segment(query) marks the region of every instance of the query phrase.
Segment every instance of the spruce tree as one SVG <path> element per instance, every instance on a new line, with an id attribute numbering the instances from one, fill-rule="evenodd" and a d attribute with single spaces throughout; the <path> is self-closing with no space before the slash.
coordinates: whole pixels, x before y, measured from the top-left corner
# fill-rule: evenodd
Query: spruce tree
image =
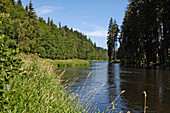
<path id="1" fill-rule="evenodd" d="M 18 0 L 17 3 L 18 6 L 21 7 L 22 7 L 22 1 L 20 0 Z"/>
<path id="2" fill-rule="evenodd" d="M 114 49 L 113 53 L 114 51 L 113 56 L 113 60 L 117 59 L 116 58 L 116 53 L 117 45 L 118 37 L 117 39 L 118 33 L 119 31 L 118 26 L 116 22 L 116 20 L 114 20 L 113 29 L 113 51 Z"/>
<path id="3" fill-rule="evenodd" d="M 35 14 L 33 6 L 32 1 L 30 1 L 29 8 L 29 17 L 33 19 L 35 19 L 36 15 L 35 17 Z"/>
<path id="4" fill-rule="evenodd" d="M 113 20 L 111 17 L 109 25 L 108 34 L 107 43 L 108 49 L 109 63 L 111 61 L 113 56 L 112 57 L 113 53 L 113 34 L 112 30 L 113 24 Z"/>
<path id="5" fill-rule="evenodd" d="M 61 22 L 59 22 L 59 28 L 61 28 Z"/>
<path id="6" fill-rule="evenodd" d="M 49 17 L 48 16 L 47 25 L 50 26 L 51 21 Z"/>
<path id="7" fill-rule="evenodd" d="M 54 23 L 53 19 L 51 19 L 50 24 L 52 27 L 54 24 Z"/>
<path id="8" fill-rule="evenodd" d="M 119 31 L 118 26 L 116 23 L 116 19 L 113 24 L 113 19 L 111 18 L 110 20 L 108 32 L 108 36 L 107 41 L 108 49 L 109 63 L 111 60 L 115 60 L 116 58 L 116 52 L 117 40 L 117 36 Z"/>
<path id="9" fill-rule="evenodd" d="M 25 10 L 28 11 L 28 5 L 26 5 Z"/>
<path id="10" fill-rule="evenodd" d="M 15 5 L 15 0 L 11 0 L 12 4 Z"/>

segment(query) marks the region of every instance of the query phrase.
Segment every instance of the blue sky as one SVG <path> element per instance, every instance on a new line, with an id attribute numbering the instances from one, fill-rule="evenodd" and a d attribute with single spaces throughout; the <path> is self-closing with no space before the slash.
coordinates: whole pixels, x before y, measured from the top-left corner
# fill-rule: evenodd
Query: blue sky
<path id="1" fill-rule="evenodd" d="M 47 20 L 48 16 L 49 17 L 54 20 L 54 22 L 58 25 L 59 22 L 61 22 L 62 26 L 66 25 L 70 28 L 72 28 L 79 31 L 88 36 L 88 38 L 91 38 L 93 42 L 96 42 L 97 46 L 104 47 L 102 48 L 107 48 L 107 43 L 106 45 L 107 39 L 107 33 L 109 21 L 111 17 L 116 20 L 119 26 L 122 24 L 122 23 L 126 8 L 128 4 L 128 0 L 32 0 L 33 6 L 35 8 L 36 12 L 39 17 L 42 17 Z M 30 0 L 22 0 L 23 6 L 28 5 Z"/>

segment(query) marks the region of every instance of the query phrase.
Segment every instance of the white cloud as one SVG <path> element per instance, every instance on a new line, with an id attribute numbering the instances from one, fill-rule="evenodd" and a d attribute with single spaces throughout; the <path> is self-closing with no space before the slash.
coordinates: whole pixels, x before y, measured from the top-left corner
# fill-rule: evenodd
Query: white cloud
<path id="1" fill-rule="evenodd" d="M 54 12 L 59 10 L 63 10 L 65 8 L 61 7 L 58 7 L 48 6 L 45 6 L 38 8 L 37 13 L 38 15 L 42 15 Z"/>
<path id="2" fill-rule="evenodd" d="M 87 30 L 89 31 L 85 30 L 81 30 L 77 28 L 73 28 L 74 31 L 76 31 L 76 30 L 83 33 L 85 35 L 86 35 L 91 39 L 92 39 L 93 42 L 96 42 L 98 47 L 107 48 L 106 42 L 107 40 L 106 41 L 107 35 L 107 31 L 103 28 L 99 26 L 95 25 L 90 25 L 85 22 L 82 22 L 82 24 L 88 26 L 89 29 L 89 27 L 93 29 L 91 30 Z"/>
<path id="3" fill-rule="evenodd" d="M 107 37 L 107 32 L 104 28 L 97 25 L 89 24 L 87 22 L 83 22 L 81 23 L 89 28 L 93 29 L 93 31 L 80 31 L 82 32 L 86 35 L 89 36 L 102 37 Z"/>
<path id="4" fill-rule="evenodd" d="M 107 31 L 103 30 L 87 31 L 84 31 L 77 28 L 73 28 L 74 31 L 78 31 L 81 32 L 86 35 L 90 37 L 94 36 L 97 37 L 107 37 Z"/>
<path id="5" fill-rule="evenodd" d="M 95 31 L 89 32 L 85 32 L 86 35 L 89 36 L 102 37 L 107 37 L 107 31 L 103 30 L 97 30 Z"/>
<path id="6" fill-rule="evenodd" d="M 77 31 L 81 32 L 81 30 L 77 28 L 73 28 L 73 31 Z"/>

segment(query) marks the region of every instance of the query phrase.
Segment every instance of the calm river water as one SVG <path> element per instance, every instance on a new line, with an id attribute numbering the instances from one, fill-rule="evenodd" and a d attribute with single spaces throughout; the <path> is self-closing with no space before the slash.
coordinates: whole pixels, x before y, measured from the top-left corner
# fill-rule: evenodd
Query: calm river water
<path id="1" fill-rule="evenodd" d="M 157 68 L 151 69 L 146 69 L 130 67 L 121 66 L 121 64 L 109 64 L 106 62 L 100 62 L 96 63 L 90 63 L 93 64 L 89 67 L 77 68 L 67 68 L 65 73 L 66 75 L 64 79 L 67 80 L 73 80 L 77 77 L 80 77 L 75 82 L 71 88 L 75 93 L 79 88 L 81 89 L 84 85 L 83 91 L 79 91 L 80 95 L 85 96 L 83 95 L 88 95 L 89 91 L 91 93 L 92 97 L 88 98 L 88 96 L 85 98 L 90 100 L 94 96 L 94 100 L 93 105 L 95 102 L 97 106 L 101 111 L 105 111 L 110 104 L 121 92 L 123 90 L 127 91 L 121 95 L 117 100 L 115 106 L 117 109 L 117 111 L 122 111 L 123 113 L 129 111 L 131 111 L 131 113 L 138 113 L 143 112 L 144 96 L 143 91 L 147 91 L 147 107 L 148 105 L 147 111 L 153 113 L 170 113 L 170 70 L 161 70 Z M 90 72 L 92 72 L 91 73 L 90 77 L 86 81 L 87 76 Z M 97 88 L 97 89 L 94 93 L 93 90 Z M 84 86 L 85 81 L 87 82 Z M 103 86 L 101 85 L 106 84 Z"/>

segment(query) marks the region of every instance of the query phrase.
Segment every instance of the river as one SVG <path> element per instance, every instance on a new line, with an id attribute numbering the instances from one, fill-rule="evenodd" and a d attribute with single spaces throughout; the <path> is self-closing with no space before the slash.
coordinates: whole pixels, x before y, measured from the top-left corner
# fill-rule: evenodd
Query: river
<path id="1" fill-rule="evenodd" d="M 157 68 L 148 69 L 131 67 L 123 66 L 119 63 L 115 64 L 109 64 L 106 62 L 92 62 L 90 67 L 72 68 L 68 68 L 64 70 L 66 70 L 64 80 L 73 81 L 77 76 L 78 78 L 72 86 L 71 89 L 74 93 L 75 92 L 79 89 L 80 89 L 78 93 L 82 97 L 86 95 L 91 95 L 88 93 L 92 93 L 91 96 L 85 98 L 90 100 L 94 97 L 94 101 L 92 106 L 95 105 L 99 108 L 101 112 L 105 111 L 107 108 L 116 98 L 123 90 L 127 91 L 121 95 L 116 101 L 115 103 L 115 107 L 118 112 L 122 111 L 122 113 L 129 111 L 131 111 L 131 113 L 138 113 L 143 112 L 144 100 L 144 96 L 143 91 L 146 91 L 147 95 L 147 101 L 146 103 L 148 107 L 147 110 L 148 112 L 157 113 L 170 113 L 170 70 L 162 70 L 157 67 Z M 86 79 L 89 73 L 91 73 L 91 74 L 86 81 Z M 94 107 L 89 108 L 93 110 Z M 96 89 L 95 91 L 93 90 Z"/>

